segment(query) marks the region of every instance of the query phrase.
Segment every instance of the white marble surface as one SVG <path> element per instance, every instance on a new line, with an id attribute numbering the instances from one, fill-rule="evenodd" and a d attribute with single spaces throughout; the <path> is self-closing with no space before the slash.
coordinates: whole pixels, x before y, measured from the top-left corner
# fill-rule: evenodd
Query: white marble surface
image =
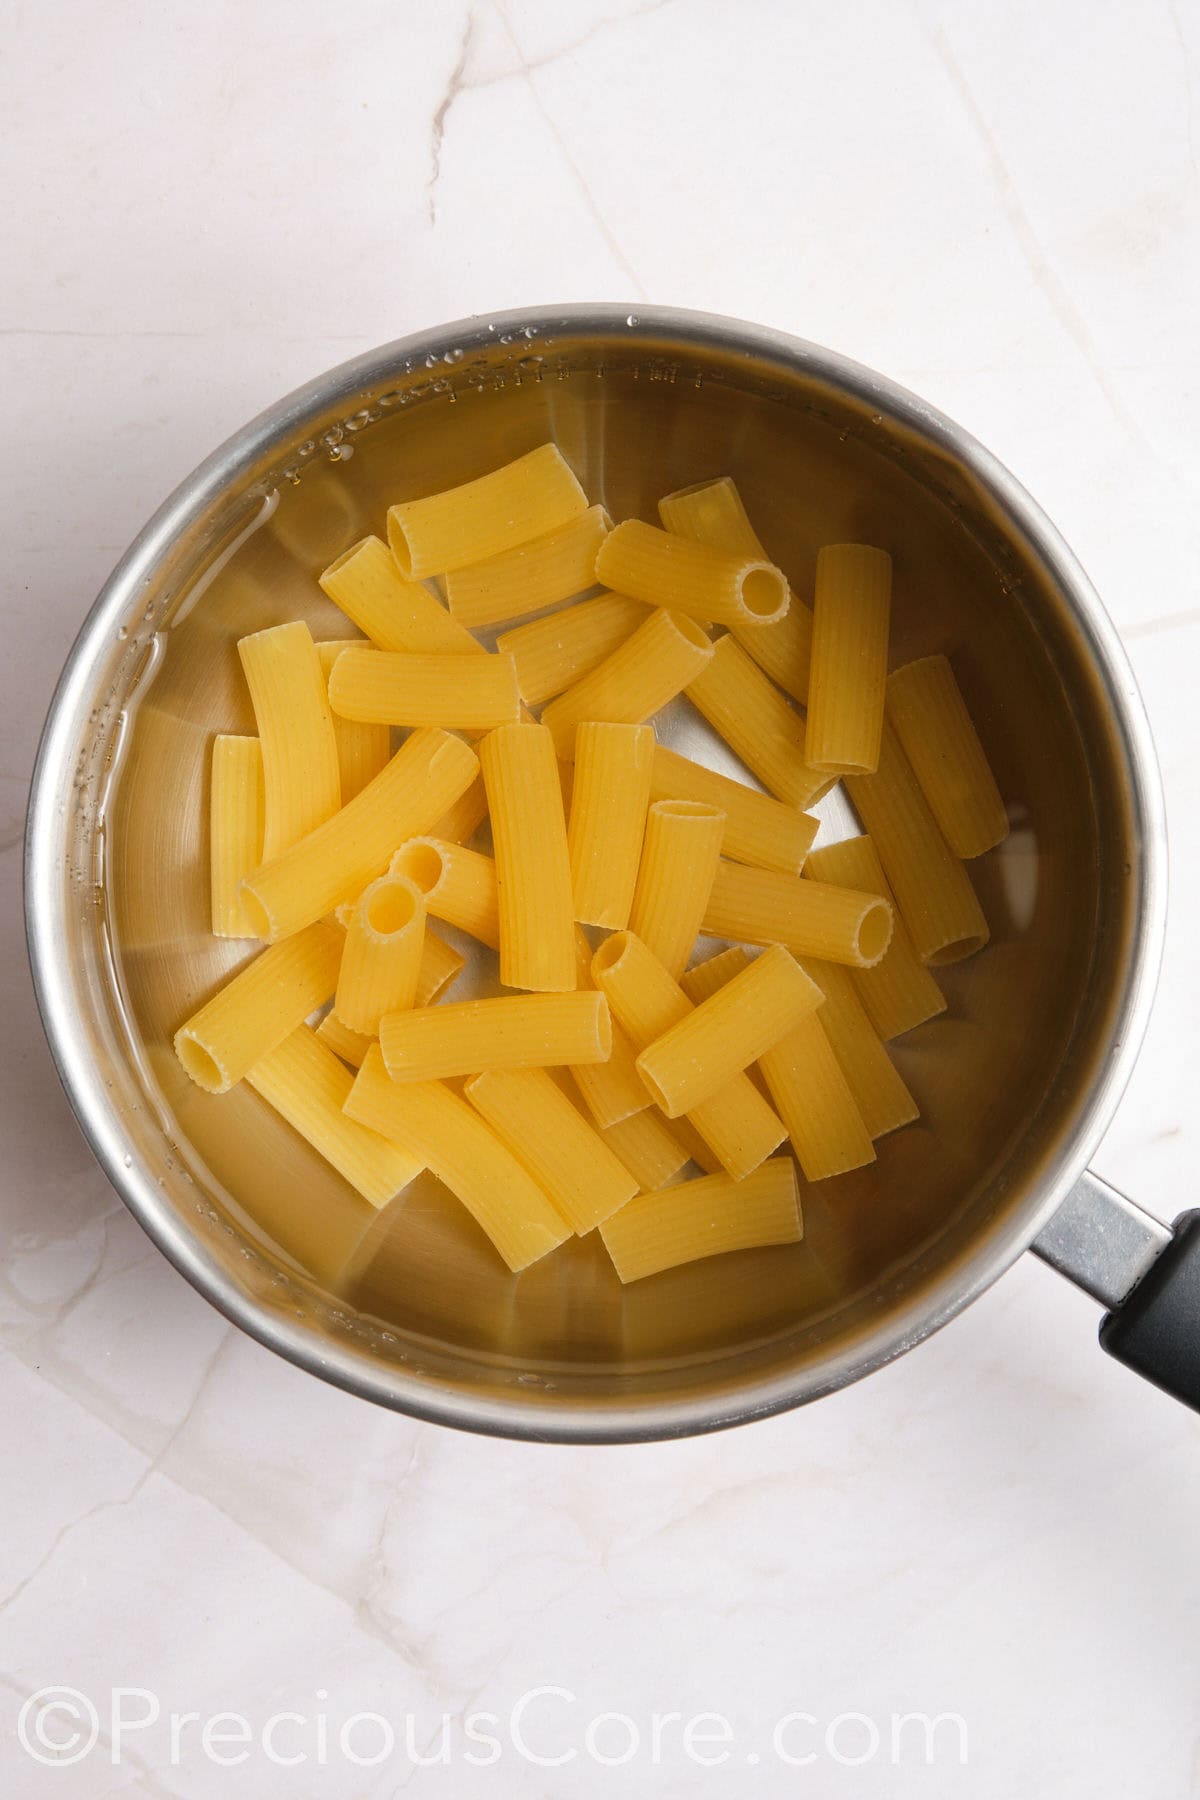
<path id="1" fill-rule="evenodd" d="M 5 11 L 5 286 L 0 301 L 5 571 L 0 846 L 3 851 L 3 1528 L 0 1532 L 0 1765 L 5 1796 L 454 1796 L 731 1795 L 1086 1797 L 1198 1794 L 1198 1422 L 1096 1352 L 1094 1306 L 1028 1259 L 949 1331 L 876 1378 L 813 1409 L 717 1439 L 605 1453 L 481 1442 L 385 1415 L 301 1376 L 224 1325 L 151 1248 L 94 1167 L 57 1089 L 36 1021 L 20 936 L 19 837 L 33 745 L 53 679 L 87 605 L 118 552 L 174 481 L 245 417 L 326 365 L 408 330 L 478 310 L 555 299 L 659 300 L 759 319 L 833 345 L 917 388 L 988 442 L 1046 504 L 1093 575 L 1128 643 L 1159 741 L 1173 826 L 1173 913 L 1162 990 L 1142 1060 L 1096 1166 L 1166 1216 L 1194 1202 L 1200 1053 L 1200 748 L 1195 701 L 1200 540 L 1200 9 L 1195 0 L 910 0 L 667 0 L 638 7 L 611 0 L 404 0 L 20 4 Z M 22 1700 L 51 1683 L 79 1688 L 107 1715 L 113 1686 L 151 1689 L 164 1717 L 66 1770 L 38 1767 L 15 1738 Z M 579 1753 L 558 1769 L 506 1754 L 489 1768 L 464 1762 L 463 1717 L 510 1709 L 541 1685 L 573 1692 L 532 1702 L 527 1733 L 536 1754 Z M 172 1753 L 170 1711 L 243 1714 L 258 1742 L 231 1772 L 188 1723 Z M 958 1712 L 968 1728 L 968 1770 L 945 1735 L 930 1768 L 913 1740 L 891 1759 L 892 1714 Z M 388 1715 L 400 1745 L 387 1765 L 357 1768 L 338 1747 L 339 1725 L 361 1710 Z M 606 1709 L 633 1715 L 644 1744 L 621 1770 L 588 1755 L 583 1727 Z M 736 1743 L 684 1743 L 669 1724 L 653 1766 L 653 1713 L 725 1714 Z M 456 1718 L 452 1765 L 415 1766 L 403 1744 L 431 1745 L 444 1712 Z M 772 1721 L 791 1710 L 814 1715 L 784 1746 L 817 1761 L 790 1769 L 771 1750 Z M 296 1766 L 271 1764 L 260 1734 L 283 1711 L 276 1748 Z M 364 1724 L 351 1749 L 375 1756 L 380 1730 Z"/>

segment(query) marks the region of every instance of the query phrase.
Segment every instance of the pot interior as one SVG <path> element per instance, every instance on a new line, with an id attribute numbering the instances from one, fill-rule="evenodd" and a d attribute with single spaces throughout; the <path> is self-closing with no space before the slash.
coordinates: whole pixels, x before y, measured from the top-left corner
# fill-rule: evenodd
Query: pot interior
<path id="1" fill-rule="evenodd" d="M 537 1433 L 603 1435 L 712 1422 L 821 1390 L 918 1334 L 912 1323 L 954 1306 L 988 1246 L 1000 1262 L 1012 1254 L 1083 1115 L 1131 982 L 1142 851 L 1123 743 L 1086 633 L 1036 552 L 993 496 L 885 389 L 842 387 L 816 359 L 616 320 L 602 327 L 542 324 L 533 337 L 480 329 L 375 366 L 366 380 L 294 409 L 162 556 L 98 648 L 78 713 L 79 765 L 62 836 L 66 930 L 79 1023 L 143 1184 L 140 1213 L 188 1270 L 261 1330 L 396 1405 Z M 895 567 L 892 661 L 949 652 L 1009 808 L 1013 833 L 1000 850 L 969 866 L 993 932 L 983 955 L 937 972 L 949 1010 L 892 1046 L 922 1121 L 879 1142 L 875 1166 L 804 1189 L 803 1244 L 705 1262 L 621 1289 L 598 1242 L 579 1240 L 519 1277 L 510 1277 L 462 1208 L 428 1178 L 377 1217 L 247 1086 L 217 1099 L 191 1085 L 170 1049 L 176 1027 L 254 948 L 209 935 L 207 773 L 213 733 L 255 730 L 235 648 L 238 636 L 298 617 L 321 639 L 353 634 L 316 585 L 316 573 L 362 533 L 381 530 L 388 501 L 464 481 L 552 436 L 612 516 L 655 518 L 659 494 L 721 473 L 733 475 L 768 550 L 809 600 L 818 545 L 860 539 L 889 548 Z M 672 707 L 665 734 L 676 747 L 742 774 L 686 701 Z M 858 827 L 838 791 L 821 805 L 823 843 Z"/>

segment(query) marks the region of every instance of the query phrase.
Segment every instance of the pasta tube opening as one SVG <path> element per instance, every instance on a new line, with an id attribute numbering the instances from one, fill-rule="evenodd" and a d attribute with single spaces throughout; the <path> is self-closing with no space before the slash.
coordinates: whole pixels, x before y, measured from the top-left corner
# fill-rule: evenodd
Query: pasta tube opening
<path id="1" fill-rule="evenodd" d="M 388 937 L 401 933 L 411 922 L 419 909 L 419 897 L 412 883 L 401 877 L 388 876 L 375 882 L 364 897 L 363 911 L 366 926 L 378 936 Z"/>

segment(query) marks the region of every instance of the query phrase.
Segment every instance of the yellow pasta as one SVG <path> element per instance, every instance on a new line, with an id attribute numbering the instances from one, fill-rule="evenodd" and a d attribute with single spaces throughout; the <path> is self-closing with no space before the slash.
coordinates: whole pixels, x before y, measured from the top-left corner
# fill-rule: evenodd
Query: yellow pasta
<path id="1" fill-rule="evenodd" d="M 886 687 L 891 587 L 891 559 L 886 553 L 865 544 L 826 545 L 818 552 L 806 743 L 809 765 L 834 773 L 871 772 L 878 766 Z"/>
<path id="2" fill-rule="evenodd" d="M 344 808 L 242 883 L 242 902 L 259 935 L 273 941 L 288 936 L 358 895 L 367 883 L 384 871 L 397 845 L 421 833 L 468 789 L 479 768 L 478 758 L 462 740 L 442 731 L 413 732 L 383 771 Z"/>
<path id="3" fill-rule="evenodd" d="M 336 662 L 328 689 L 334 713 L 345 719 L 418 727 L 440 726 L 467 731 L 484 731 L 519 720 L 520 708 L 514 663 L 506 656 L 415 655 L 364 647 L 345 650 Z"/>
<path id="4" fill-rule="evenodd" d="M 601 543 L 596 561 L 596 579 L 606 586 L 646 602 L 712 624 L 770 624 L 785 616 L 789 601 L 787 582 L 781 571 L 761 557 L 734 552 L 663 530 L 635 518 L 618 524 Z"/>
<path id="5" fill-rule="evenodd" d="M 418 885 L 402 876 L 390 873 L 367 886 L 354 908 L 347 928 L 334 1002 L 334 1012 L 343 1025 L 365 1035 L 377 1034 L 383 1015 L 415 1005 L 425 928 L 425 898 Z"/>
<path id="6" fill-rule="evenodd" d="M 466 844 L 474 835 L 487 816 L 487 800 L 482 775 L 478 775 L 468 788 L 439 819 L 432 824 L 428 834 L 440 840 Z"/>
<path id="7" fill-rule="evenodd" d="M 391 734 L 387 724 L 357 722 L 333 714 L 333 726 L 339 766 L 341 801 L 343 805 L 353 798 L 386 766 L 391 754 Z M 316 645 L 327 687 L 334 663 L 343 650 L 360 645 L 362 640 L 321 642 Z"/>
<path id="8" fill-rule="evenodd" d="M 399 1082 L 439 1080 L 489 1070 L 603 1063 L 612 1049 L 609 1009 L 603 994 L 594 991 L 563 993 L 541 993 L 453 1002 L 387 1014 L 380 1027 L 380 1045 L 389 1075 Z"/>
<path id="9" fill-rule="evenodd" d="M 647 1192 L 663 1186 L 687 1164 L 691 1153 L 676 1133 L 675 1126 L 668 1125 L 656 1108 L 649 1107 L 602 1131 L 604 1140 L 634 1178 L 639 1191 Z"/>
<path id="10" fill-rule="evenodd" d="M 500 945 L 500 980 L 506 985 L 546 992 L 567 992 L 575 986 L 574 914 L 565 821 L 552 735 L 544 726 L 520 724 L 499 728 L 481 741 L 480 758 L 490 808 L 497 877 Z"/>
<path id="11" fill-rule="evenodd" d="M 372 1035 L 355 1032 L 341 1024 L 332 1009 L 316 1028 L 316 1036 L 344 1062 L 356 1069 L 361 1066 L 371 1045 L 378 1040 Z"/>
<path id="12" fill-rule="evenodd" d="M 707 935 L 760 945 L 781 944 L 796 955 L 805 955 L 864 968 L 877 964 L 888 949 L 893 929 L 893 909 L 885 898 L 771 870 L 760 870 L 723 860 L 719 864 L 701 929 Z"/>
<path id="13" fill-rule="evenodd" d="M 630 1283 L 685 1263 L 738 1250 L 799 1242 L 803 1234 L 795 1167 L 789 1156 L 766 1160 L 755 1172 L 737 1182 L 724 1173 L 688 1181 L 636 1198 L 599 1229 L 621 1282 Z"/>
<path id="14" fill-rule="evenodd" d="M 751 524 L 733 480 L 725 477 L 680 490 L 663 498 L 659 504 L 660 519 L 668 531 L 739 554 L 770 560 Z M 777 685 L 803 705 L 807 699 L 813 620 L 812 611 L 792 591 L 787 614 L 772 624 L 731 623 L 730 629 L 742 647 Z"/>
<path id="15" fill-rule="evenodd" d="M 372 1205 L 380 1208 L 422 1171 L 422 1161 L 344 1113 L 343 1109 L 355 1079 L 341 1061 L 307 1026 L 301 1025 L 248 1071 L 246 1081 Z"/>
<path id="16" fill-rule="evenodd" d="M 565 690 L 613 652 L 648 617 L 645 606 L 621 594 L 605 593 L 498 635 L 496 642 L 498 651 L 513 656 L 521 698 L 528 706 L 537 706 Z"/>
<path id="17" fill-rule="evenodd" d="M 471 1103 L 580 1236 L 587 1233 L 629 1201 L 637 1191 L 637 1183 L 623 1163 L 553 1079 L 543 1069 L 481 1072 L 466 1083 L 465 1092 Z"/>
<path id="18" fill-rule="evenodd" d="M 388 546 L 377 537 L 369 536 L 352 546 L 318 577 L 323 590 L 377 647 L 385 650 L 421 654 L 482 654 L 484 648 L 425 586 L 402 575 Z"/>
<path id="19" fill-rule="evenodd" d="M 390 866 L 392 873 L 407 877 L 421 890 L 428 913 L 463 930 L 494 950 L 499 944 L 499 929 L 496 866 L 492 858 L 459 845 L 427 836 L 409 840 L 396 851 Z"/>
<path id="20" fill-rule="evenodd" d="M 896 912 L 892 941 L 882 959 L 872 968 L 853 971 L 856 989 L 875 1031 L 886 1041 L 945 1011 L 946 1001 L 934 978 L 918 958 L 904 921 Z M 804 872 L 815 879 L 893 900 L 878 855 L 869 836 L 858 836 L 813 852 Z"/>
<path id="21" fill-rule="evenodd" d="M 722 852 L 732 860 L 798 874 L 818 829 L 819 820 L 769 796 L 709 769 L 661 745 L 656 744 L 651 771 L 651 796 L 654 801 L 679 799 L 705 803 L 726 813 Z"/>
<path id="22" fill-rule="evenodd" d="M 522 543 L 545 535 L 588 509 L 586 495 L 556 445 L 546 444 L 475 480 L 432 496 L 391 505 L 387 517 L 389 545 L 403 575 L 418 579 L 445 574 L 498 555 Z"/>
<path id="23" fill-rule="evenodd" d="M 402 1146 L 429 1169 L 465 1205 L 514 1274 L 544 1256 L 572 1235 L 572 1227 L 469 1104 L 438 1082 L 397 1084 L 388 1078 L 378 1047 L 371 1047 L 344 1106 L 348 1116 Z"/>
<path id="24" fill-rule="evenodd" d="M 623 1029 L 611 1019 L 611 1052 L 603 1063 L 574 1065 L 570 1072 L 597 1126 L 607 1128 L 627 1120 L 650 1105 L 650 1096 L 636 1070 L 634 1049 Z M 578 924 L 575 929 L 576 987 L 585 991 L 594 988 L 591 970 L 592 954 L 590 944 Z"/>
<path id="25" fill-rule="evenodd" d="M 632 634 L 591 671 L 546 706 L 541 721 L 551 731 L 559 757 L 573 758 L 576 728 L 584 721 L 643 724 L 693 681 L 713 656 L 713 647 L 701 626 L 686 616 L 657 609 Z"/>
<path id="26" fill-rule="evenodd" d="M 973 859 L 999 844 L 1008 834 L 1008 819 L 1002 798 L 947 657 L 936 654 L 908 664 L 893 672 L 887 684 L 887 714 L 950 849 L 960 858 Z"/>
<path id="27" fill-rule="evenodd" d="M 465 966 L 465 958 L 425 925 L 413 1005 L 420 1007 L 431 1005 L 436 997 L 452 984 Z M 377 1041 L 373 1035 L 352 1031 L 341 1023 L 331 1010 L 317 1027 L 317 1034 L 345 1061 L 355 1068 L 360 1067 L 371 1044 Z"/>
<path id="28" fill-rule="evenodd" d="M 821 991 L 781 945 L 775 944 L 737 973 L 723 987 L 689 1011 L 640 1053 L 636 1066 L 668 1119 L 688 1114 L 750 1066 L 823 1001 Z"/>
<path id="29" fill-rule="evenodd" d="M 295 936 L 256 955 L 176 1032 L 173 1045 L 186 1072 L 197 1085 L 212 1093 L 224 1093 L 334 993 L 341 955 L 343 935 L 335 924 L 321 920 Z"/>
<path id="30" fill-rule="evenodd" d="M 650 726 L 587 721 L 577 728 L 568 840 L 575 919 L 588 924 L 619 930 L 628 924 L 642 849 L 650 787 L 654 734 Z"/>
<path id="31" fill-rule="evenodd" d="M 981 949 L 988 941 L 990 931 L 966 871 L 947 845 L 889 720 L 885 720 L 878 771 L 871 775 L 846 777 L 846 787 L 853 805 L 876 848 L 899 910 L 922 962 L 938 966 L 963 959 Z"/>
<path id="32" fill-rule="evenodd" d="M 258 738 L 218 734 L 213 742 L 210 797 L 210 864 L 212 931 L 218 937 L 236 938 L 256 936 L 242 908 L 239 883 L 262 862 L 264 818 L 263 763 Z"/>
<path id="33" fill-rule="evenodd" d="M 868 1164 L 876 1158 L 872 1142 L 847 1080 L 825 1033 L 820 1006 L 803 1016 L 757 1060 L 806 1178 L 815 1182 Z M 713 995 L 750 965 L 746 951 L 736 947 L 708 960 L 684 978 L 685 991 L 697 1004 Z"/>
<path id="34" fill-rule="evenodd" d="M 254 709 L 262 753 L 265 803 L 263 857 L 269 862 L 337 812 L 341 803 L 338 755 L 323 669 L 308 627 L 300 621 L 266 629 L 238 641 L 238 649 Z"/>
<path id="35" fill-rule="evenodd" d="M 720 857 L 727 815 L 721 809 L 693 800 L 660 800 L 648 809 L 644 846 L 628 925 L 675 979 L 680 979 L 693 949 L 708 902 Z"/>
<path id="36" fill-rule="evenodd" d="M 706 666 L 688 682 L 687 696 L 746 766 L 776 798 L 802 810 L 832 786 L 832 777 L 807 765 L 805 729 L 802 719 L 730 635 L 720 637 Z"/>
<path id="37" fill-rule="evenodd" d="M 920 1117 L 918 1106 L 869 1021 L 848 970 L 832 963 L 804 961 L 802 965 L 826 996 L 819 1014 L 824 1031 L 844 1074 L 870 1137 L 875 1139 Z"/>
<path id="38" fill-rule="evenodd" d="M 597 504 L 554 530 L 494 557 L 447 574 L 445 585 L 450 612 L 466 626 L 476 629 L 533 613 L 592 587 L 596 583 L 595 566 L 598 551 L 612 523 L 604 507 Z"/>
<path id="39" fill-rule="evenodd" d="M 615 1020 L 625 1031 L 639 1053 L 693 1010 L 681 987 L 631 932 L 611 935 L 597 950 L 593 959 L 593 977 L 608 998 Z M 765 1159 L 786 1136 L 782 1125 L 748 1077 L 740 1073 L 687 1116 L 727 1172 L 739 1180 Z"/>

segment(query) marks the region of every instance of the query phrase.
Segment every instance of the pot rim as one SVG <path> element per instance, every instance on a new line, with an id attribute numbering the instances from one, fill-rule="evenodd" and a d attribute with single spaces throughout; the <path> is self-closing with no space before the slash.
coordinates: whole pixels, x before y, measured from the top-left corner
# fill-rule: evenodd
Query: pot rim
<path id="1" fill-rule="evenodd" d="M 896 383 L 834 352 L 772 328 L 695 311 L 664 307 L 575 304 L 485 314 L 418 332 L 350 359 L 302 385 L 235 432 L 180 483 L 138 534 L 99 592 L 69 653 L 49 707 L 34 766 L 25 835 L 26 935 L 37 1003 L 58 1075 L 83 1132 L 111 1183 L 159 1249 L 227 1319 L 290 1362 L 356 1395 L 419 1419 L 496 1436 L 563 1443 L 635 1443 L 712 1431 L 789 1410 L 875 1371 L 936 1331 L 990 1286 L 1032 1242 L 1083 1172 L 1125 1089 L 1148 1023 L 1166 929 L 1165 816 L 1160 774 L 1145 710 L 1121 641 L 1088 577 L 1054 526 L 1010 471 L 969 433 Z M 70 775 L 73 727 L 97 660 L 134 593 L 180 535 L 197 524 L 230 483 L 339 402 L 392 378 L 405 361 L 488 344 L 528 327 L 541 339 L 558 330 L 599 334 L 634 343 L 639 327 L 687 346 L 750 355 L 811 375 L 894 417 L 970 471 L 1050 570 L 1073 613 L 1110 700 L 1113 726 L 1130 773 L 1129 805 L 1142 848 L 1132 906 L 1130 965 L 1123 995 L 1113 1014 L 1110 1053 L 1058 1152 L 1052 1174 L 922 1292 L 909 1297 L 878 1326 L 814 1364 L 687 1399 L 598 1401 L 482 1395 L 370 1362 L 348 1345 L 320 1338 L 307 1326 L 266 1310 L 239 1288 L 136 1163 L 125 1167 L 119 1117 L 72 1024 L 77 1010 L 68 968 L 55 953 L 62 907 L 56 801 Z"/>

